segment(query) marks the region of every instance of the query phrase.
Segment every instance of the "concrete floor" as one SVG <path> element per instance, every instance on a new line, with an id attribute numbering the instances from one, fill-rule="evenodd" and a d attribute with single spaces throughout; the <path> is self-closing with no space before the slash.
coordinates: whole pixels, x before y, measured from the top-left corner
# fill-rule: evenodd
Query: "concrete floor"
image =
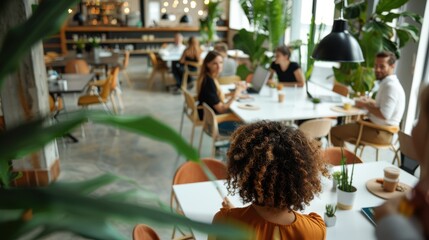
<path id="1" fill-rule="evenodd" d="M 61 162 L 61 168 L 60 181 L 74 181 L 88 179 L 107 172 L 112 173 L 132 179 L 142 187 L 156 194 L 165 204 L 169 205 L 172 178 L 178 165 L 184 162 L 183 157 L 177 162 L 177 154 L 172 147 L 166 144 L 152 140 L 146 137 L 123 131 L 119 131 L 106 126 L 90 123 L 84 124 L 85 138 L 82 137 L 82 132 L 79 127 L 72 133 L 79 138 L 79 143 L 71 143 L 66 139 L 58 139 L 58 145 Z M 126 82 L 122 80 L 124 107 L 122 114 L 145 115 L 152 115 L 175 129 L 179 130 L 181 111 L 183 104 L 183 96 L 170 94 L 166 91 L 159 78 L 155 83 L 152 91 L 147 91 L 147 80 L 151 70 L 148 66 L 146 58 L 133 56 L 130 61 L 130 65 L 127 71 L 133 84 L 132 88 L 127 86 Z M 172 227 L 166 226 L 153 226 L 163 239 L 170 239 Z M 133 224 L 117 223 L 118 229 L 131 240 Z M 375 161 L 375 150 L 367 149 L 364 153 L 363 161 Z M 69 110 L 75 108 L 77 96 L 68 96 L 65 100 Z M 201 156 L 208 156 L 210 152 L 210 139 L 206 136 Z M 390 162 L 394 155 L 388 151 L 381 151 L 380 160 Z M 47 239 L 81 239 L 69 234 L 58 234 Z M 119 183 L 108 187 L 106 192 L 112 192 L 122 190 L 125 183 Z M 190 122 L 185 119 L 184 132 L 185 138 L 189 139 L 191 128 Z M 194 145 L 196 147 L 200 134 L 200 129 L 196 130 Z M 144 201 L 138 198 L 133 201 Z"/>

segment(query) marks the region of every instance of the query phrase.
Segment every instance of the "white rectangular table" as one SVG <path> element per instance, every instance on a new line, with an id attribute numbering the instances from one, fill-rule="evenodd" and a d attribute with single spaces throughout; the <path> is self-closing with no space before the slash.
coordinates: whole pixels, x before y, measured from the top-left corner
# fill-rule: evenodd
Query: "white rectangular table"
<path id="1" fill-rule="evenodd" d="M 230 108 L 243 122 L 248 123 L 254 122 L 260 120 L 285 121 L 303 120 L 308 119 L 328 117 L 336 117 L 367 114 L 365 110 L 349 111 L 336 111 L 332 110 L 332 107 L 337 106 L 343 106 L 343 103 L 348 102 L 352 102 L 352 100 L 344 97 L 332 91 L 310 82 L 308 82 L 309 86 L 309 92 L 316 98 L 320 96 L 333 96 L 342 100 L 339 102 L 325 102 L 323 101 L 314 108 L 314 104 L 307 96 L 305 88 L 284 87 L 282 91 L 285 95 L 285 100 L 281 103 L 278 102 L 278 94 L 276 89 L 271 89 L 266 86 L 263 87 L 260 94 L 253 94 L 251 95 L 254 100 L 250 102 L 241 102 L 237 101 L 232 104 Z M 259 108 L 256 110 L 252 110 L 240 108 L 242 104 L 251 104 Z M 222 86 L 222 91 L 227 92 L 231 86 L 226 85 Z"/>
<path id="2" fill-rule="evenodd" d="M 344 211 L 339 209 L 336 214 L 337 218 L 336 226 L 327 228 L 327 239 L 375 239 L 374 230 L 374 226 L 361 214 L 361 208 L 366 207 L 378 206 L 385 201 L 371 193 L 366 189 L 366 182 L 372 178 L 383 178 L 383 169 L 392 164 L 385 162 L 370 162 L 372 163 L 355 164 L 355 171 L 353 184 L 357 189 L 357 196 L 352 210 Z M 203 182 L 199 183 L 174 185 L 173 189 L 179 203 L 186 217 L 195 220 L 210 223 L 214 215 L 221 208 L 222 198 L 215 188 L 213 182 Z M 304 213 L 316 212 L 323 218 L 326 204 L 336 204 L 336 192 L 332 190 L 332 180 L 322 178 L 323 192 L 313 200 L 310 204 L 304 211 Z M 400 182 L 413 186 L 417 183 L 418 179 L 401 169 Z M 238 207 L 243 206 L 238 195 L 229 197 L 233 204 Z M 195 239 L 199 240 L 207 239 L 207 235 L 200 232 L 194 231 Z M 227 191 L 223 181 L 217 181 L 222 191 L 226 196 Z M 339 165 L 333 169 L 339 171 Z"/>

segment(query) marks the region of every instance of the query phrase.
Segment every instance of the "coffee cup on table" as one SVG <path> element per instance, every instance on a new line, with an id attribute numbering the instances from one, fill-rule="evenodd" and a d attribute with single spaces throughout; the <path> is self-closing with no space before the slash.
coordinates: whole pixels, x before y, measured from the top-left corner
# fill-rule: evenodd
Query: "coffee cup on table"
<path id="1" fill-rule="evenodd" d="M 278 95 L 278 102 L 281 103 L 283 102 L 285 98 L 285 94 L 283 92 L 279 92 Z"/>
<path id="2" fill-rule="evenodd" d="M 394 192 L 399 182 L 400 169 L 393 167 L 386 167 L 385 169 L 384 167 L 384 172 L 383 187 L 384 191 L 389 192 Z"/>
<path id="3" fill-rule="evenodd" d="M 67 90 L 67 81 L 65 80 L 58 80 L 57 83 L 60 90 Z"/>

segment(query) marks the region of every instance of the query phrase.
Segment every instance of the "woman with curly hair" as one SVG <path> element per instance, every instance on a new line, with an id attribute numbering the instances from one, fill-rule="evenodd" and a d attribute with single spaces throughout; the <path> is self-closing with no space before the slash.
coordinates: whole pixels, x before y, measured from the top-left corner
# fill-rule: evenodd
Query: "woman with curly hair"
<path id="1" fill-rule="evenodd" d="M 308 205 L 315 195 L 322 191 L 322 185 L 320 181 L 321 174 L 327 176 L 328 172 L 321 157 L 319 148 L 315 142 L 305 137 L 303 133 L 298 129 L 290 127 L 278 122 L 269 122 L 263 121 L 239 127 L 231 137 L 231 144 L 228 154 L 228 190 L 231 195 L 237 190 L 244 203 L 251 203 L 248 207 L 234 208 L 226 198 L 223 204 L 223 208 L 214 216 L 213 223 L 223 223 L 232 221 L 242 223 L 254 230 L 253 239 L 326 239 L 326 229 L 323 219 L 314 212 L 306 215 L 295 212 L 303 210 L 305 205 Z"/>

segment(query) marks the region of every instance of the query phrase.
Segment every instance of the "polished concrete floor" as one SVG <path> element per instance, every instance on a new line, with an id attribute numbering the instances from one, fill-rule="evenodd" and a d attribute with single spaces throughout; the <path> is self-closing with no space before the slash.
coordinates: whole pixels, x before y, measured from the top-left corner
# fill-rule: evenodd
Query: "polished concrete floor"
<path id="1" fill-rule="evenodd" d="M 66 139 L 58 139 L 58 145 L 61 162 L 61 168 L 60 181 L 75 181 L 92 178 L 104 173 L 112 173 L 129 178 L 136 182 L 139 186 L 156 194 L 159 199 L 169 205 L 172 177 L 178 165 L 184 162 L 183 158 L 177 160 L 177 154 L 173 148 L 166 144 L 132 133 L 117 130 L 107 126 L 87 122 L 84 126 L 85 137 L 81 136 L 83 131 L 79 128 L 72 133 L 79 139 L 79 143 L 71 143 Z M 133 56 L 127 71 L 134 86 L 130 87 L 122 80 L 122 92 L 124 107 L 122 114 L 149 115 L 156 117 L 173 128 L 179 130 L 181 111 L 183 104 L 183 95 L 174 95 L 166 91 L 158 76 L 152 91 L 147 90 L 147 81 L 151 70 L 148 66 L 147 59 L 143 57 Z M 153 226 L 164 240 L 171 237 L 172 226 Z M 118 183 L 103 189 L 99 193 L 110 193 L 130 187 L 125 183 Z M 130 239 L 133 225 L 121 222 L 116 224 L 121 232 Z M 210 152 L 210 139 L 206 137 L 204 143 L 201 156 L 208 156 Z M 369 149 L 364 152 L 364 161 L 375 161 L 375 151 Z M 66 100 L 69 109 L 75 108 L 77 96 L 68 96 Z M 80 239 L 79 237 L 63 234 L 49 237 L 49 239 Z M 184 132 L 185 139 L 189 139 L 191 126 L 190 122 L 185 119 Z M 382 151 L 380 160 L 391 161 L 394 154 L 387 151 Z M 196 147 L 201 130 L 197 129 L 194 143 Z M 140 197 L 131 200 L 139 202 L 147 202 Z M 93 109 L 102 109 L 100 106 Z"/>

